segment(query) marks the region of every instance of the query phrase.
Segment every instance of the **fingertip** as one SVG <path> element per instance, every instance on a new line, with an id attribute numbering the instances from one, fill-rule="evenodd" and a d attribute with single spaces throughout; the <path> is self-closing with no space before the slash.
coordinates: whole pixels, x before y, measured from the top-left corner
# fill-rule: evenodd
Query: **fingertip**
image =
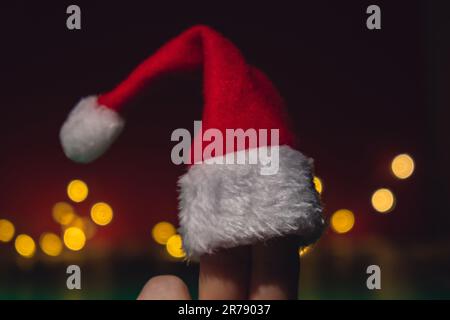
<path id="1" fill-rule="evenodd" d="M 200 257 L 199 297 L 200 300 L 234 300 L 247 299 L 250 275 L 250 262 L 251 254 L 250 247 L 246 246 L 220 250 L 213 254 Z"/>
<path id="2" fill-rule="evenodd" d="M 145 285 L 136 300 L 190 300 L 191 298 L 187 287 L 183 280 L 176 276 L 170 275 L 159 275 L 161 276 L 156 276 L 150 279 Z"/>
<path id="3" fill-rule="evenodd" d="M 250 300 L 286 300 L 297 299 L 298 293 L 298 284 L 299 280 L 300 264 L 298 252 L 298 240 L 294 237 L 289 237 L 270 240 L 267 242 L 254 245 L 252 249 L 252 276 L 250 290 Z"/>

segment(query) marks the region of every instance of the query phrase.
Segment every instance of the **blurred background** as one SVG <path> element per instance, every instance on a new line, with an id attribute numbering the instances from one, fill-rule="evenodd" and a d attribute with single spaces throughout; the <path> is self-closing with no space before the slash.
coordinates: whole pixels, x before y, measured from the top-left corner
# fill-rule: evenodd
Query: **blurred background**
<path id="1" fill-rule="evenodd" d="M 193 296 L 197 295 L 198 264 L 184 262 L 177 229 L 177 179 L 186 169 L 170 162 L 171 132 L 180 127 L 192 129 L 193 120 L 201 119 L 201 77 L 197 75 L 165 79 L 136 101 L 127 114 L 127 128 L 111 150 L 103 157 L 89 165 L 78 165 L 65 158 L 59 143 L 59 129 L 69 111 L 81 97 L 109 90 L 134 67 L 165 42 L 194 24 L 208 24 L 232 40 L 242 51 L 248 62 L 265 71 L 283 94 L 299 137 L 301 151 L 314 158 L 316 166 L 316 186 L 325 204 L 325 215 L 331 226 L 315 246 L 299 249 L 302 267 L 299 297 L 315 299 L 334 298 L 369 299 L 450 298 L 450 196 L 450 130 L 448 125 L 450 100 L 450 5 L 444 1 L 319 1 L 281 2 L 226 1 L 222 3 L 201 1 L 179 2 L 60 2 L 56 4 L 32 3 L 21 1 L 0 4 L 0 77 L 2 120 L 0 133 L 0 299 L 134 299 L 148 278 L 163 273 L 176 274 L 186 281 Z M 80 5 L 82 14 L 82 31 L 66 30 L 66 8 L 71 4 Z M 382 30 L 371 31 L 366 28 L 366 8 L 371 4 L 379 4 L 382 14 Z M 67 290 L 66 269 L 69 264 L 79 264 L 82 271 L 82 290 Z M 366 268 L 371 264 L 380 265 L 382 289 L 370 291 L 366 286 Z"/>

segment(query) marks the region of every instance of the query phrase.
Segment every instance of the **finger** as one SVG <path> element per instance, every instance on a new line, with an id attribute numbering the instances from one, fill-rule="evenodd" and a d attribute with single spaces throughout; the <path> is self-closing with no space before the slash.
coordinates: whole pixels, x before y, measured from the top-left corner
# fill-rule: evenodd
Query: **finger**
<path id="1" fill-rule="evenodd" d="M 250 258 L 251 252 L 249 246 L 223 250 L 219 252 L 209 255 L 205 255 L 200 258 L 199 296 L 199 299 L 226 300 L 231 299 L 247 299 L 250 280 Z"/>
<path id="2" fill-rule="evenodd" d="M 163 275 L 151 278 L 146 284 L 139 295 L 137 300 L 190 300 L 191 298 L 187 287 L 183 281 L 179 278 L 175 276 L 169 275 Z"/>
<path id="3" fill-rule="evenodd" d="M 271 241 L 267 243 L 254 245 L 252 249 L 252 273 L 250 291 L 250 299 L 259 300 L 297 299 L 300 264 L 298 252 L 298 240 L 291 238 L 279 238 Z"/>

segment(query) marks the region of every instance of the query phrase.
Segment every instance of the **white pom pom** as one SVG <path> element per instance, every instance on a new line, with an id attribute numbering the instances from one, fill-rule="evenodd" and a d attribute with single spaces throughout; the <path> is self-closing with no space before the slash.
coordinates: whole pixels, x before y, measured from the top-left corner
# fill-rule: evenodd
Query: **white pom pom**
<path id="1" fill-rule="evenodd" d="M 123 128 L 125 123 L 118 113 L 104 106 L 98 104 L 96 96 L 91 96 L 82 99 L 71 112 L 62 127 L 60 133 L 60 139 L 66 156 L 76 162 L 87 163 L 94 160 L 103 154 L 119 135 Z"/>

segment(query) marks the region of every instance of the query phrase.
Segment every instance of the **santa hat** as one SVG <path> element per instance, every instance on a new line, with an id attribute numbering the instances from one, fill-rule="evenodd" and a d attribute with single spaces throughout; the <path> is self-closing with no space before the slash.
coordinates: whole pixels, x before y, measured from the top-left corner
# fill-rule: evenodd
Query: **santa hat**
<path id="1" fill-rule="evenodd" d="M 313 185 L 313 161 L 296 149 L 294 135 L 288 124 L 282 99 L 268 78 L 258 69 L 247 64 L 240 52 L 231 42 L 209 27 L 195 26 L 173 39 L 144 61 L 121 83 L 112 91 L 82 99 L 69 115 L 59 133 L 65 154 L 76 162 L 89 162 L 100 156 L 118 136 L 125 124 L 120 112 L 135 97 L 150 86 L 162 76 L 196 70 L 203 70 L 204 104 L 202 124 L 203 130 L 214 129 L 226 136 L 226 129 L 257 130 L 278 130 L 278 139 L 258 139 L 257 143 L 232 144 L 235 148 L 231 151 L 225 147 L 214 151 L 210 158 L 193 156 L 195 162 L 179 180 L 180 194 L 180 232 L 183 238 L 183 245 L 188 257 L 196 257 L 214 252 L 219 249 L 251 244 L 272 238 L 296 234 L 304 245 L 315 241 L 321 234 L 324 224 L 319 196 Z M 278 156 L 277 173 L 265 175 L 262 170 L 267 165 L 258 155 L 267 151 L 276 152 Z M 231 156 L 242 156 L 247 160 L 256 155 L 257 163 L 233 164 L 222 160 Z M 193 147 L 201 137 L 198 133 L 194 140 Z"/>

